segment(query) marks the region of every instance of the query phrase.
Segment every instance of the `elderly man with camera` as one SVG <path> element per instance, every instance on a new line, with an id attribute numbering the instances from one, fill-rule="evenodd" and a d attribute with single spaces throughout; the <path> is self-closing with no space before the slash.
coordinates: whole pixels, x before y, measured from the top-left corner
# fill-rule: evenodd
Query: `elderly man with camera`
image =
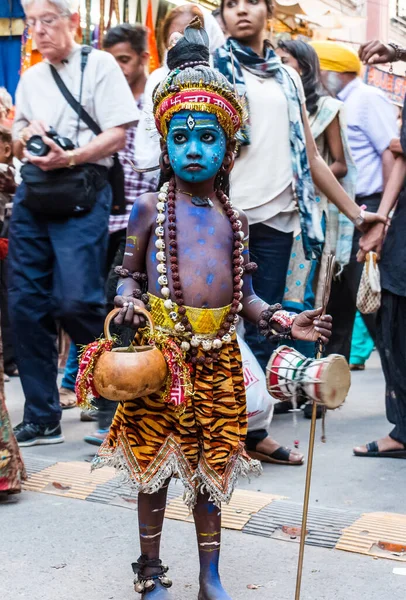
<path id="1" fill-rule="evenodd" d="M 13 130 L 16 155 L 25 161 L 22 171 L 23 182 L 16 193 L 10 229 L 9 274 L 9 295 L 10 317 L 14 335 L 16 358 L 26 399 L 23 422 L 14 429 L 20 447 L 63 442 L 60 423 L 61 411 L 57 385 L 57 321 L 77 344 L 86 344 L 101 335 L 104 318 L 104 273 L 109 218 L 114 194 L 114 209 L 125 199 L 119 197 L 122 178 L 117 157 L 112 158 L 125 144 L 126 128 L 138 120 L 139 112 L 123 73 L 110 54 L 75 44 L 74 37 L 79 25 L 78 7 L 73 5 L 73 0 L 22 0 L 27 20 L 38 48 L 45 60 L 29 69 L 21 78 L 16 97 L 16 117 Z"/>

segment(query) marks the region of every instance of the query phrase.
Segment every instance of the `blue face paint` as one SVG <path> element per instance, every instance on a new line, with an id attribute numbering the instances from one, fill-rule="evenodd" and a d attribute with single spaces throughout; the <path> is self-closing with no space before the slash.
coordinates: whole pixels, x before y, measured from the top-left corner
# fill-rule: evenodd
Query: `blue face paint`
<path id="1" fill-rule="evenodd" d="M 175 173 L 179 178 L 187 182 L 203 182 L 216 176 L 223 162 L 226 151 L 226 136 L 215 115 L 201 112 L 192 112 L 183 110 L 173 116 L 170 122 L 167 140 L 167 145 L 170 162 Z"/>

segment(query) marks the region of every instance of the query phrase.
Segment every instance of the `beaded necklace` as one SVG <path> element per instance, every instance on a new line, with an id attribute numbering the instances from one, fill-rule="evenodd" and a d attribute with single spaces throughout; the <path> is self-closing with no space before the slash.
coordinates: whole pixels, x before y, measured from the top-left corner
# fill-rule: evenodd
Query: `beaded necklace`
<path id="1" fill-rule="evenodd" d="M 158 251 L 156 255 L 157 260 L 158 282 L 161 287 L 161 293 L 164 299 L 164 305 L 174 323 L 174 328 L 177 333 L 184 338 L 181 344 L 181 349 L 190 354 L 190 360 L 193 364 L 200 363 L 210 364 L 213 360 L 217 360 L 219 356 L 218 352 L 224 343 L 230 343 L 235 332 L 239 314 L 243 307 L 241 303 L 244 271 L 242 253 L 244 249 L 242 242 L 244 234 L 238 211 L 234 209 L 230 200 L 223 191 L 217 189 L 216 194 L 230 222 L 233 232 L 233 297 L 229 312 L 224 319 L 220 328 L 211 339 L 194 334 L 192 327 L 187 316 L 179 273 L 176 215 L 176 187 L 174 177 L 170 182 L 163 185 L 158 195 L 157 212 L 155 233 L 157 237 L 155 245 Z M 164 224 L 168 221 L 169 257 L 169 268 L 167 262 Z M 168 267 L 171 271 L 175 300 L 171 301 L 168 283 Z M 205 356 L 197 357 L 199 347 L 209 354 Z"/>

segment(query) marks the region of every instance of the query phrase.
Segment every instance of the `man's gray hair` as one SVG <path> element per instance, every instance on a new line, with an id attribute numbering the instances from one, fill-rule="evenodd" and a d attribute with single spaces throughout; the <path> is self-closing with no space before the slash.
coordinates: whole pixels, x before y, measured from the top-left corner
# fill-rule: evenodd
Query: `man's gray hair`
<path id="1" fill-rule="evenodd" d="M 71 15 L 77 13 L 79 10 L 79 0 L 47 0 L 51 4 L 52 4 L 57 8 L 60 13 L 67 14 Z M 43 3 L 45 0 L 22 0 L 22 5 L 24 9 L 26 8 L 34 3 Z"/>

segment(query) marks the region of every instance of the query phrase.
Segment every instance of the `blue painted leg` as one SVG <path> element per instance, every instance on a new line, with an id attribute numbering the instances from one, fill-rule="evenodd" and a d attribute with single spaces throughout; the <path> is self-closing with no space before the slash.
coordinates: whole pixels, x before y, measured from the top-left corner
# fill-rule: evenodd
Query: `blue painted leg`
<path id="1" fill-rule="evenodd" d="M 219 563 L 221 540 L 221 510 L 210 501 L 208 494 L 199 494 L 196 506 L 194 510 L 194 517 L 198 544 L 200 567 L 200 576 L 199 580 L 200 586 L 198 600 L 231 600 L 231 598 L 224 589 L 221 583 L 219 572 Z"/>
<path id="2" fill-rule="evenodd" d="M 137 562 L 133 564 L 133 570 L 136 576 L 134 587 L 135 591 L 141 594 L 141 600 L 170 600 L 174 597 L 170 594 L 168 587 L 172 584 L 166 574 L 166 569 L 163 567 L 159 558 L 160 554 L 160 545 L 166 502 L 167 490 L 169 483 L 169 479 L 158 492 L 153 494 L 144 494 L 140 493 L 138 497 L 138 510 L 140 543 L 142 555 Z"/>

